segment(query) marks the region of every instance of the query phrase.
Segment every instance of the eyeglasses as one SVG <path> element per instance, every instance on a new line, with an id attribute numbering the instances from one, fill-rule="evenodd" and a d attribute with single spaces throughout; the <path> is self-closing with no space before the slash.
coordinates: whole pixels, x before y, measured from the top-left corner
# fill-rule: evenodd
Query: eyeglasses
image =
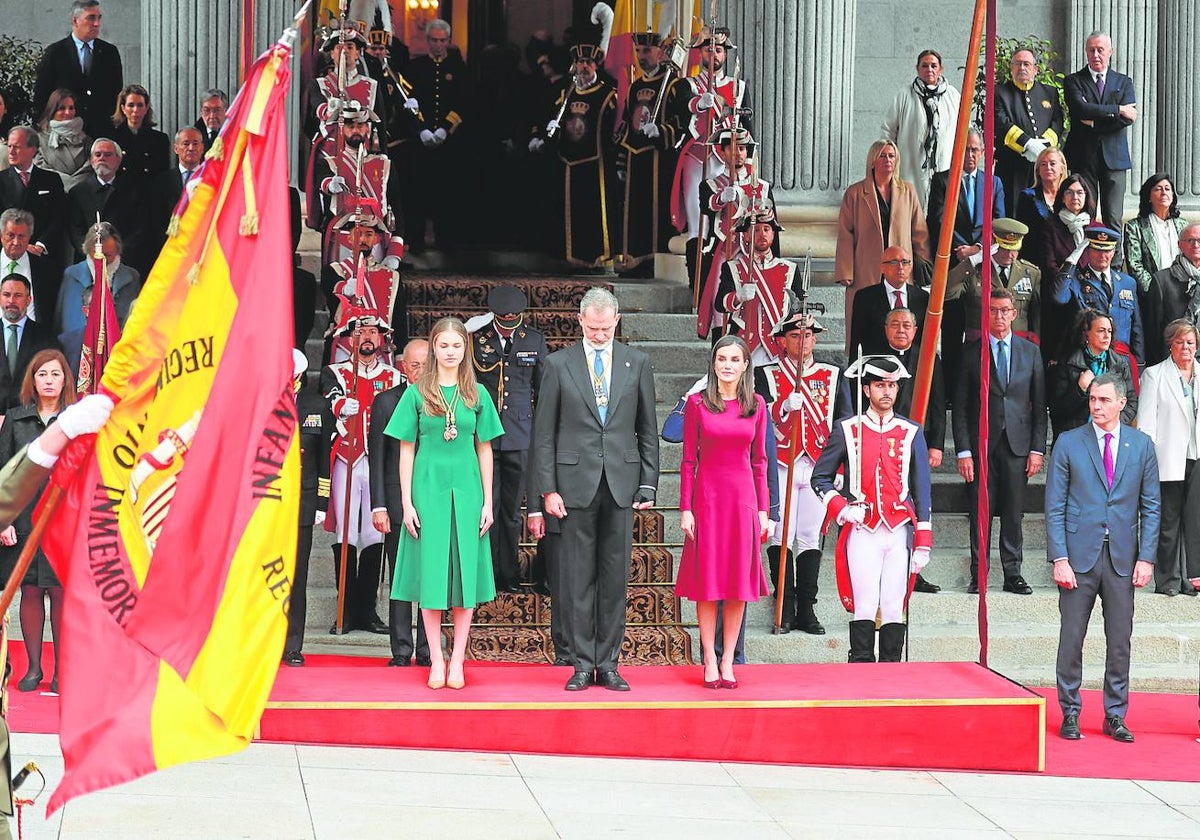
<path id="1" fill-rule="evenodd" d="M 1200 238 L 1196 237 L 1188 237 L 1180 240 L 1181 244 L 1192 245 L 1190 246 L 1200 245 Z"/>
<path id="2" fill-rule="evenodd" d="M 1004 307 L 1000 308 L 994 307 L 990 307 L 990 313 L 994 315 L 998 314 L 1001 315 L 1005 315 L 1016 312 L 1015 308 L 1009 307 Z"/>
<path id="3" fill-rule="evenodd" d="M 1081 189 L 1067 189 L 1064 194 L 1068 196 L 1085 197 L 1087 194 L 1085 190 Z"/>
<path id="4" fill-rule="evenodd" d="M 891 266 L 908 267 L 913 266 L 913 261 L 908 259 L 894 259 L 883 261 L 883 265 Z"/>

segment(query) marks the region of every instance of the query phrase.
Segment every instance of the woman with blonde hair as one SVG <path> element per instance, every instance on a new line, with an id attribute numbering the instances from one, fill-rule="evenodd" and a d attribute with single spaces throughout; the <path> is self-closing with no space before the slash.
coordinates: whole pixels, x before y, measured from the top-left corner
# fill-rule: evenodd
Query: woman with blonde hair
<path id="1" fill-rule="evenodd" d="M 399 472 L 404 510 L 404 527 L 399 544 L 391 597 L 396 600 L 418 602 L 430 647 L 429 689 L 465 687 L 464 664 L 474 606 L 495 598 L 490 542 L 486 535 L 492 523 L 492 440 L 504 432 L 488 391 L 478 386 L 470 356 L 468 334 L 461 320 L 445 317 L 435 324 L 428 340 L 433 362 L 404 393 L 384 433 L 400 440 Z M 453 610 L 453 650 L 447 667 L 440 640 L 442 616 L 445 609 Z"/>
<path id="2" fill-rule="evenodd" d="M 1069 174 L 1066 159 L 1060 149 L 1051 147 L 1046 149 L 1039 154 L 1034 166 L 1034 183 L 1022 191 L 1016 202 L 1016 218 L 1030 228 L 1023 241 L 1020 257 L 1037 266 L 1042 265 L 1044 229 L 1053 212 L 1052 208 L 1058 195 L 1059 188 Z"/>
<path id="3" fill-rule="evenodd" d="M 76 390 L 65 355 L 56 348 L 36 352 L 26 369 L 20 392 L 21 405 L 9 410 L 0 429 L 0 463 L 6 463 L 20 450 L 42 434 L 64 409 L 76 402 Z M 40 547 L 21 583 L 20 622 L 28 663 L 26 675 L 18 682 L 18 691 L 27 692 L 37 689 L 43 677 L 41 664 L 42 644 L 45 619 L 45 598 L 49 596 L 51 628 L 57 669 L 63 598 L 63 588 Z M 10 526 L 0 532 L 0 571 L 6 581 L 15 566 L 22 547 L 32 529 L 32 516 L 36 501 L 30 503 Z M 58 693 L 58 679 L 56 671 L 50 682 L 50 691 Z"/>
<path id="4" fill-rule="evenodd" d="M 891 140 L 878 140 L 871 145 L 866 158 L 866 177 L 846 190 L 840 207 L 834 273 L 835 281 L 846 288 L 845 323 L 851 323 L 854 296 L 858 289 L 881 282 L 881 263 L 883 252 L 890 247 L 897 246 L 906 250 L 917 264 L 930 261 L 929 235 L 921 202 L 913 185 L 901 178 L 901 160 L 897 145 Z"/>

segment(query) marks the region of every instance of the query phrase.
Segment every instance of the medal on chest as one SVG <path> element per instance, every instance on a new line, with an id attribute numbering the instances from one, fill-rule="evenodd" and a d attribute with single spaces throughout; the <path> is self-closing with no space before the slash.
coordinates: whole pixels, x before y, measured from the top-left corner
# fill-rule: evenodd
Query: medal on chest
<path id="1" fill-rule="evenodd" d="M 439 385 L 438 393 L 439 399 L 445 412 L 445 425 L 443 435 L 445 441 L 450 442 L 456 439 L 458 435 L 455 413 L 455 409 L 459 401 L 459 388 L 455 386 L 452 396 L 448 402 L 444 395 Z"/>

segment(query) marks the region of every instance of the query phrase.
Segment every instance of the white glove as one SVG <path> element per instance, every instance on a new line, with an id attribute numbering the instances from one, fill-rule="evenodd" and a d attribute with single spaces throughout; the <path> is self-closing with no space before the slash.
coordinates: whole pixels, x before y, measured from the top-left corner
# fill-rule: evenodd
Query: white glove
<path id="1" fill-rule="evenodd" d="M 910 560 L 910 573 L 920 573 L 925 566 L 929 563 L 930 557 L 930 549 L 925 547 L 920 547 L 913 550 Z"/>
<path id="2" fill-rule="evenodd" d="M 347 189 L 347 184 L 344 178 L 338 174 L 329 179 L 327 187 L 329 194 L 339 194 L 345 192 Z"/>
<path id="3" fill-rule="evenodd" d="M 787 405 L 789 412 L 794 412 L 802 410 L 804 406 L 803 396 L 798 393 L 794 392 L 787 397 Z"/>
<path id="4" fill-rule="evenodd" d="M 447 131 L 443 128 L 440 127 L 433 132 L 433 137 L 438 145 L 445 142 L 448 136 Z"/>
<path id="5" fill-rule="evenodd" d="M 1088 246 L 1088 240 L 1085 239 L 1082 243 L 1080 243 L 1070 255 L 1065 259 L 1065 263 L 1077 265 L 1080 258 L 1083 252 Z"/>
<path id="6" fill-rule="evenodd" d="M 57 418 L 57 424 L 67 439 L 73 439 L 82 434 L 96 433 L 108 419 L 114 407 L 114 403 L 107 395 L 93 394 L 84 397 L 64 410 Z"/>
<path id="7" fill-rule="evenodd" d="M 326 106 L 327 112 L 327 118 L 330 120 L 336 120 L 345 106 L 345 100 L 337 97 L 332 97 L 327 100 Z"/>
<path id="8" fill-rule="evenodd" d="M 419 111 L 419 102 L 414 98 L 409 97 L 403 104 L 404 108 L 415 114 Z"/>
<path id="9" fill-rule="evenodd" d="M 394 255 L 392 256 L 388 256 L 383 259 L 381 264 L 385 267 L 394 271 L 400 270 L 400 259 Z"/>
<path id="10" fill-rule="evenodd" d="M 560 127 L 560 122 L 556 119 L 552 119 L 547 123 L 546 128 L 546 133 L 551 135 L 556 132 Z"/>
<path id="11" fill-rule="evenodd" d="M 755 283 L 746 283 L 739 286 L 736 291 L 737 299 L 743 302 L 748 302 L 756 296 L 757 290 Z"/>
<path id="12" fill-rule="evenodd" d="M 844 507 L 838 515 L 837 520 L 839 525 L 846 525 L 848 524 L 861 525 L 865 519 L 866 513 L 866 509 L 864 506 L 851 504 Z"/>
<path id="13" fill-rule="evenodd" d="M 546 143 L 540 138 L 534 137 L 529 142 L 528 147 L 529 153 L 540 153 Z"/>
<path id="14" fill-rule="evenodd" d="M 427 129 L 423 129 L 419 134 L 419 138 L 425 147 L 433 147 L 436 143 L 433 132 L 432 132 Z"/>
<path id="15" fill-rule="evenodd" d="M 968 261 L 971 266 L 976 267 L 981 266 L 984 256 L 984 252 L 982 248 L 976 252 L 972 254 L 968 257 Z M 989 252 L 989 255 L 993 256 L 998 252 L 999 248 L 998 244 L 993 244 Z"/>
<path id="16" fill-rule="evenodd" d="M 653 139 L 657 139 L 661 133 L 659 127 L 654 122 L 645 122 L 640 128 L 640 132 L 647 137 Z"/>
<path id="17" fill-rule="evenodd" d="M 314 517 L 314 526 L 322 526 L 326 518 L 326 512 L 323 510 L 316 510 Z"/>
<path id="18" fill-rule="evenodd" d="M 705 92 L 699 96 L 698 108 L 702 110 L 706 110 L 714 108 L 716 104 L 716 100 L 714 94 L 710 92 Z"/>
<path id="19" fill-rule="evenodd" d="M 1032 138 L 1024 144 L 1022 155 L 1025 159 L 1032 163 L 1036 163 L 1038 156 L 1044 151 L 1049 148 L 1051 144 L 1047 140 L 1039 138 Z"/>
<path id="20" fill-rule="evenodd" d="M 740 191 L 736 186 L 730 185 L 722 189 L 719 199 L 722 203 L 732 203 L 738 201 L 740 195 Z"/>
<path id="21" fill-rule="evenodd" d="M 357 415 L 361 409 L 360 403 L 357 399 L 349 398 L 344 400 L 343 405 L 340 411 L 341 418 L 348 418 Z"/>

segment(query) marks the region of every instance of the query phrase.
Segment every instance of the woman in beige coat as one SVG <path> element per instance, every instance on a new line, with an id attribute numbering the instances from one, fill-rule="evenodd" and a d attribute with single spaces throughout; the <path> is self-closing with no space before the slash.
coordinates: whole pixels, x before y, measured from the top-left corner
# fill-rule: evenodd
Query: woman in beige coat
<path id="1" fill-rule="evenodd" d="M 867 155 L 866 177 L 846 190 L 841 204 L 835 262 L 835 281 L 846 288 L 845 318 L 848 325 L 852 316 L 853 296 L 859 288 L 880 283 L 882 254 L 888 247 L 899 246 L 913 255 L 914 261 L 930 259 L 929 237 L 923 210 L 912 184 L 900 178 L 900 157 L 896 146 L 891 140 L 879 140 L 872 144 Z"/>

